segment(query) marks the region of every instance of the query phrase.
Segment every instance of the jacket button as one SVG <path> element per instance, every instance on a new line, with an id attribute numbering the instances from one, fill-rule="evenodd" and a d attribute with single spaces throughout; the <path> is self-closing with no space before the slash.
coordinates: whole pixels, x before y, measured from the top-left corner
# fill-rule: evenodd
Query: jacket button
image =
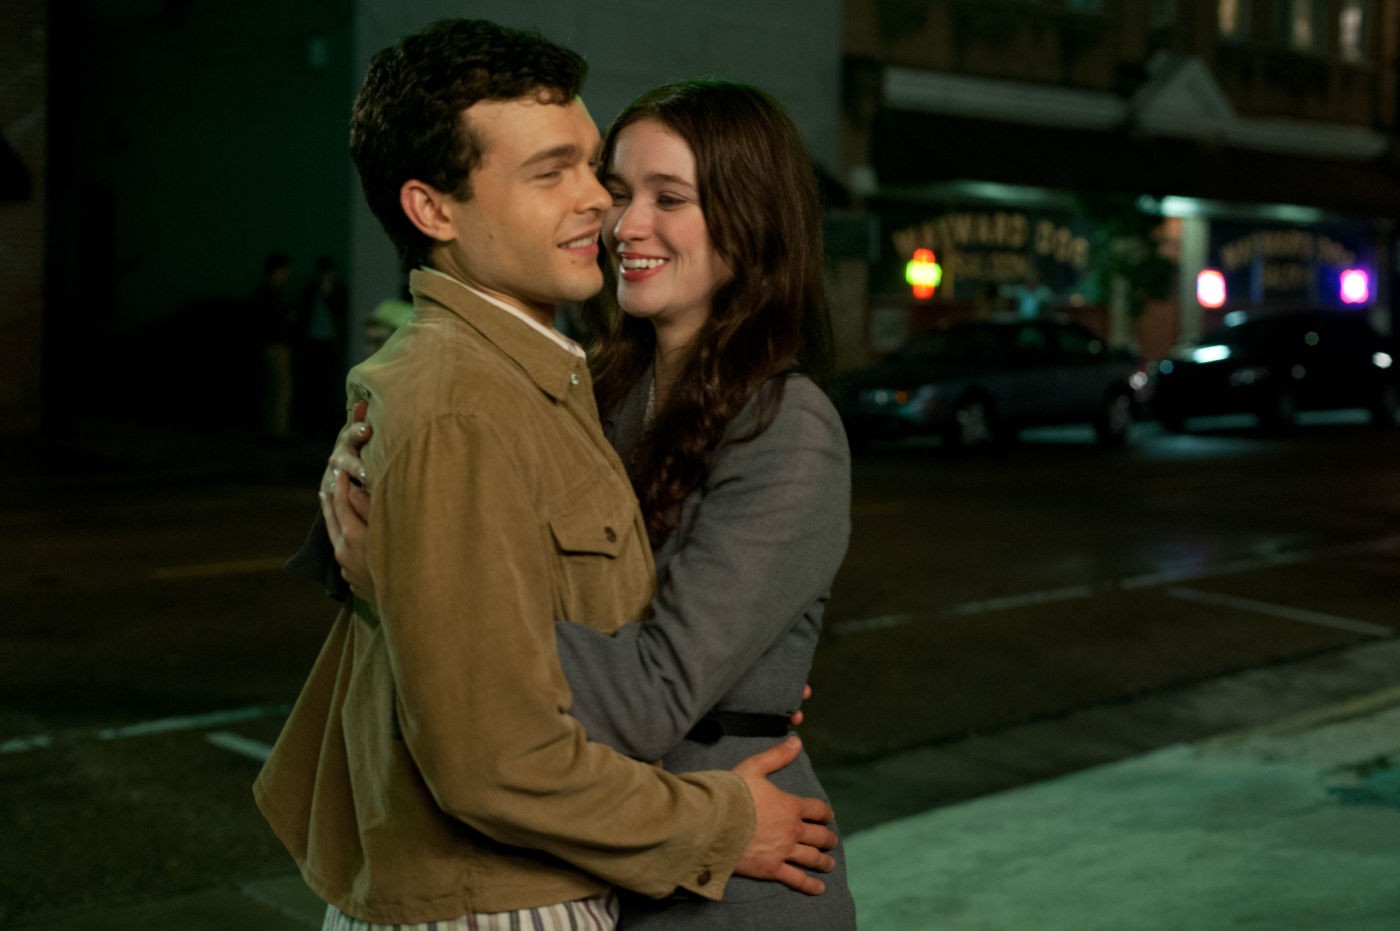
<path id="1" fill-rule="evenodd" d="M 711 871 L 704 869 L 697 877 L 697 884 L 700 886 L 704 886 L 708 884 L 712 877 Z"/>
<path id="2" fill-rule="evenodd" d="M 604 535 L 606 540 L 611 543 L 617 541 L 617 535 L 613 528 L 609 527 L 604 527 Z"/>
<path id="3" fill-rule="evenodd" d="M 571 372 L 570 377 L 570 384 L 576 386 L 580 383 L 580 378 L 577 372 Z"/>

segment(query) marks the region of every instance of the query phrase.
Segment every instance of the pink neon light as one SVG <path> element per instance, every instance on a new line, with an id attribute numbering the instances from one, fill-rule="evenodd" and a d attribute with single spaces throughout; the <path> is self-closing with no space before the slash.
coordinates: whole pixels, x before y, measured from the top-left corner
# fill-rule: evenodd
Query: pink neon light
<path id="1" fill-rule="evenodd" d="M 1340 277 L 1340 296 L 1343 303 L 1352 304 L 1363 304 L 1368 302 L 1370 298 L 1369 283 L 1369 274 L 1363 269 L 1352 268 L 1344 270 Z"/>
<path id="2" fill-rule="evenodd" d="M 1222 307 L 1226 300 L 1226 286 L 1224 276 L 1220 271 L 1213 269 L 1205 269 L 1198 273 L 1197 280 L 1197 300 L 1203 307 L 1216 308 Z"/>

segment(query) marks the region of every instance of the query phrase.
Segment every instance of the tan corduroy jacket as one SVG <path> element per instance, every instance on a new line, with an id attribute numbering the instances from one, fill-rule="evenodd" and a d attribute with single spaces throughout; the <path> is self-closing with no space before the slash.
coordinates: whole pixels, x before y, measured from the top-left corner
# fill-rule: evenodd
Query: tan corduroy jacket
<path id="1" fill-rule="evenodd" d="M 417 319 L 349 376 L 350 399 L 367 398 L 373 438 L 363 451 L 372 494 L 369 562 L 378 612 L 358 601 L 339 615 L 286 726 L 254 787 L 257 803 L 317 894 L 352 916 L 383 923 L 428 921 L 479 911 L 509 910 L 591 896 L 613 884 L 659 897 L 680 889 L 718 899 L 753 829 L 753 805 L 743 781 L 728 771 L 672 775 L 591 742 L 568 712 L 571 697 L 554 649 L 553 620 L 566 617 L 609 631 L 643 612 L 655 583 L 646 534 L 624 471 L 599 428 L 585 361 L 541 332 L 445 276 L 420 270 L 412 276 Z"/>

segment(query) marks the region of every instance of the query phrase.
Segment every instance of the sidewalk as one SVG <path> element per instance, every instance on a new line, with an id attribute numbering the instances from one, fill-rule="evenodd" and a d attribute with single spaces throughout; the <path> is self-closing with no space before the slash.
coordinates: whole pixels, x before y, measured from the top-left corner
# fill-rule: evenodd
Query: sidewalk
<path id="1" fill-rule="evenodd" d="M 1226 929 L 1233 931 L 1394 931 L 1400 923 L 1400 687 L 1262 728 L 1197 743 L 1171 746 L 1142 756 L 871 828 L 849 838 L 848 853 L 862 927 L 874 931 L 1160 931 Z"/>
<path id="2" fill-rule="evenodd" d="M 850 836 L 846 845 L 863 931 L 1225 931 L 1394 931 L 1400 924 L 1400 695 L 1400 685 L 1263 727 L 1177 746 L 880 825 Z M 304 931 L 319 928 L 323 907 L 295 875 L 290 875 L 116 909 L 36 918 L 16 931 L 78 931 L 96 927 L 173 931 Z"/>

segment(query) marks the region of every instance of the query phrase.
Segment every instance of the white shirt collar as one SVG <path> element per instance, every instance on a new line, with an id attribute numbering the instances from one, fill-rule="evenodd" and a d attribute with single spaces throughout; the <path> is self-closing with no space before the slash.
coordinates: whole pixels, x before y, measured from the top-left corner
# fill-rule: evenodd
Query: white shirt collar
<path id="1" fill-rule="evenodd" d="M 437 275 L 466 289 L 483 300 L 507 312 L 548 337 L 570 353 L 581 358 L 585 357 L 585 351 L 579 344 L 553 328 L 545 326 L 524 311 L 505 302 L 500 299 L 439 270 L 423 265 L 420 270 Z"/>

